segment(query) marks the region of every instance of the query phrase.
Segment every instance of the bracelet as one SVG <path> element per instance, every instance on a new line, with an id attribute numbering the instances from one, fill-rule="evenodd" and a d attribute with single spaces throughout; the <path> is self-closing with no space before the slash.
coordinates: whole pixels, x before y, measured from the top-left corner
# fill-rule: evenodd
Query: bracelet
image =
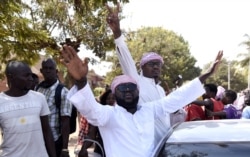
<path id="1" fill-rule="evenodd" d="M 62 149 L 62 151 L 67 152 L 69 152 L 68 149 Z"/>

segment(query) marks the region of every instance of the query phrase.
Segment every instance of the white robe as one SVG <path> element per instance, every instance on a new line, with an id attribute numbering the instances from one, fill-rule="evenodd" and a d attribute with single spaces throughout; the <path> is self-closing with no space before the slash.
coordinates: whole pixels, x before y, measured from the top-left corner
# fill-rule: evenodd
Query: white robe
<path id="1" fill-rule="evenodd" d="M 133 114 L 129 113 L 122 107 L 116 104 L 115 106 L 102 105 L 96 102 L 95 98 L 88 84 L 85 87 L 78 91 L 76 86 L 72 87 L 68 94 L 68 98 L 76 107 L 81 114 L 85 116 L 89 123 L 99 127 L 101 135 L 103 139 L 106 155 L 108 157 L 149 157 L 154 149 L 154 119 L 164 116 L 167 112 L 173 112 L 189 103 L 205 92 L 202 84 L 199 79 L 195 79 L 184 86 L 180 88 L 166 97 L 152 102 L 145 103 L 138 105 L 138 110 Z"/>

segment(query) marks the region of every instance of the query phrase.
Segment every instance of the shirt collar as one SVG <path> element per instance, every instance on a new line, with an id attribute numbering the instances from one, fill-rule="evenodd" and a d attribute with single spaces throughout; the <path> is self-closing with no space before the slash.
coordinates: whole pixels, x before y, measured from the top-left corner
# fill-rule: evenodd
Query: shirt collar
<path id="1" fill-rule="evenodd" d="M 156 84 L 154 78 L 150 78 L 146 77 L 141 74 L 142 78 L 149 83 L 153 84 L 151 83 L 158 85 L 162 84 L 161 83 L 161 81 L 157 81 L 159 82 Z"/>
<path id="2" fill-rule="evenodd" d="M 124 108 L 122 107 L 117 104 L 115 104 L 114 107 L 115 109 L 120 110 L 123 112 L 129 112 Z M 137 111 L 139 111 L 140 110 L 142 106 L 141 105 L 137 105 Z"/>
<path id="3" fill-rule="evenodd" d="M 52 90 L 56 88 L 59 83 L 59 80 L 58 80 L 49 88 Z"/>

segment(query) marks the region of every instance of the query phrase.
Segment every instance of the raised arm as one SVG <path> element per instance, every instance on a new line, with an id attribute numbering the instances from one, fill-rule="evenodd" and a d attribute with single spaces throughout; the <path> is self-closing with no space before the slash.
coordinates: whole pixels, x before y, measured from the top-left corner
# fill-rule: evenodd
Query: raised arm
<path id="1" fill-rule="evenodd" d="M 202 74 L 199 78 L 202 83 L 204 83 L 205 80 L 214 73 L 215 73 L 218 68 L 218 66 L 221 60 L 223 55 L 223 51 L 221 51 L 223 50 L 219 51 L 217 55 L 215 60 L 210 68 L 211 69 L 207 69 L 209 70 L 204 74 Z"/>
<path id="2" fill-rule="evenodd" d="M 75 83 L 78 88 L 79 89 L 83 88 L 86 84 L 87 82 L 88 64 L 88 60 L 86 59 L 83 61 L 80 59 L 75 50 L 71 46 L 63 45 L 63 49 L 61 51 L 61 56 L 62 60 L 61 60 L 63 64 L 67 67 L 68 71 L 75 81 Z"/>
<path id="3" fill-rule="evenodd" d="M 112 31 L 115 39 L 116 49 L 117 54 L 122 70 L 125 75 L 129 75 L 130 76 L 136 80 L 138 80 L 139 76 L 139 75 L 136 68 L 135 62 L 132 57 L 130 52 L 124 40 L 124 36 L 121 35 L 120 23 L 118 13 L 119 15 L 120 7 L 119 2 L 118 5 L 114 8 L 109 7 L 111 6 L 106 5 L 108 12 L 109 12 L 108 15 L 106 19 L 108 24 Z"/>
<path id="4" fill-rule="evenodd" d="M 67 95 L 67 99 L 73 104 L 82 115 L 84 115 L 88 122 L 96 126 L 103 125 L 107 125 L 105 124 L 109 121 L 109 117 L 112 113 L 113 108 L 105 106 L 102 105 L 97 102 L 95 97 L 91 89 L 89 84 L 87 84 L 88 62 L 87 58 L 83 61 L 79 58 L 75 50 L 70 46 L 64 45 L 62 50 L 61 51 L 61 61 L 66 67 L 69 73 L 75 81 L 75 86 L 72 87 Z"/>
<path id="5" fill-rule="evenodd" d="M 206 100 L 196 100 L 191 103 L 199 106 L 209 106 L 209 107 L 213 106 L 213 102 L 209 99 L 204 99 Z"/>
<path id="6" fill-rule="evenodd" d="M 113 8 L 109 6 L 106 3 L 106 7 L 108 11 L 108 15 L 106 19 L 107 22 L 113 33 L 115 39 L 119 38 L 121 35 L 120 23 L 118 15 L 120 11 L 120 6 L 118 2 L 117 7 Z"/>
<path id="7" fill-rule="evenodd" d="M 218 116 L 222 118 L 222 119 L 226 119 L 226 112 L 222 111 L 218 112 L 214 112 L 207 110 L 206 112 L 208 116 L 209 117 Z"/>

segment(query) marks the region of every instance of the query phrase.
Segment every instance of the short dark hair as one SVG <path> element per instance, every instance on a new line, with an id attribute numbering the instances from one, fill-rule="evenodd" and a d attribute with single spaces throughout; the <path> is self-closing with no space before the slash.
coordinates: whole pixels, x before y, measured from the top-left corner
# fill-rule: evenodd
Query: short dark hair
<path id="1" fill-rule="evenodd" d="M 34 79 L 38 79 L 38 75 L 34 73 L 32 73 L 33 80 Z"/>
<path id="2" fill-rule="evenodd" d="M 26 63 L 22 61 L 12 60 L 8 61 L 8 62 L 6 66 L 5 73 L 6 77 L 7 76 L 16 72 L 17 68 L 18 67 L 23 66 L 27 66 L 28 67 L 30 66 Z"/>
<path id="3" fill-rule="evenodd" d="M 107 98 L 110 93 L 112 93 L 111 89 L 109 89 L 103 93 L 100 97 L 99 100 L 100 100 L 100 104 L 104 105 L 108 105 L 106 103 Z"/>
<path id="4" fill-rule="evenodd" d="M 237 98 L 237 93 L 235 91 L 231 90 L 228 90 L 224 91 L 226 97 L 230 98 L 233 103 Z"/>
<path id="5" fill-rule="evenodd" d="M 55 68 L 57 65 L 56 61 L 52 58 L 47 58 L 42 61 L 42 65 L 49 61 L 50 61 L 54 64 Z"/>
<path id="6" fill-rule="evenodd" d="M 205 84 L 204 87 L 208 88 L 210 92 L 212 92 L 216 94 L 218 90 L 217 87 L 217 85 L 211 83 L 209 84 Z"/>

